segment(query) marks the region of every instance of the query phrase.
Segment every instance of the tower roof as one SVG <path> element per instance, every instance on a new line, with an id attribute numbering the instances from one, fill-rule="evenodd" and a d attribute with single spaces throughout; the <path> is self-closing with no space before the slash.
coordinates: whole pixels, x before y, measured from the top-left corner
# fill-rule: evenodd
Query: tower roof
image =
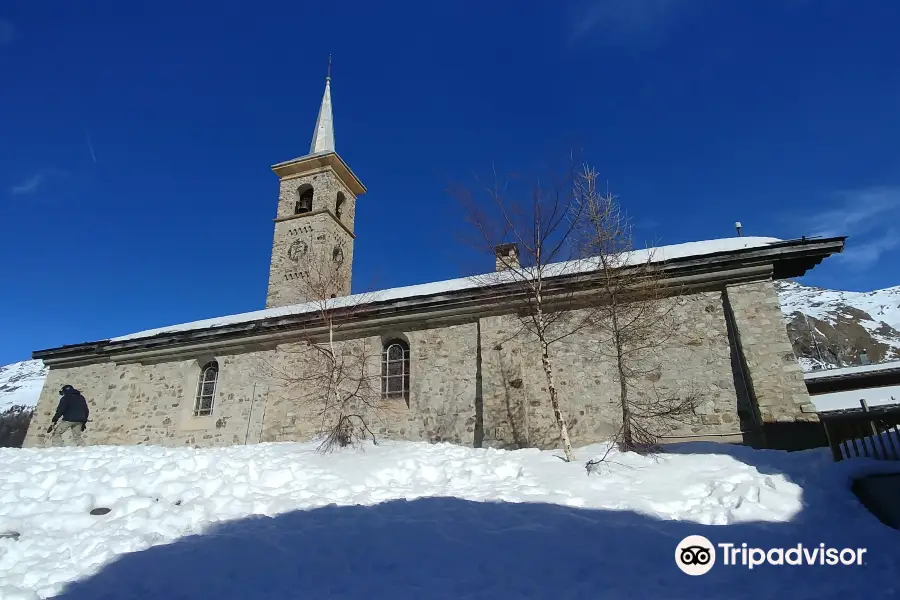
<path id="1" fill-rule="evenodd" d="M 329 57 L 328 75 L 326 77 L 325 89 L 323 95 L 310 147 L 309 154 L 314 154 L 328 152 L 335 152 L 334 128 L 333 123 L 332 107 L 330 87 L 330 79 L 331 58 Z"/>
<path id="2" fill-rule="evenodd" d="M 344 184 L 354 195 L 358 196 L 366 192 L 366 188 L 336 152 L 335 147 L 330 86 L 331 57 L 329 56 L 328 70 L 325 88 L 310 148 L 308 153 L 299 157 L 273 165 L 272 169 L 280 179 L 286 178 L 307 173 L 314 169 L 331 168 Z"/>

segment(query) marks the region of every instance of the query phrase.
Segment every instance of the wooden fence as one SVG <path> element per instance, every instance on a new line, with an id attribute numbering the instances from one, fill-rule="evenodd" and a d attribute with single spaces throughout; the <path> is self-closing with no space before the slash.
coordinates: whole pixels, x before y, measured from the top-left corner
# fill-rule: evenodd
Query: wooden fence
<path id="1" fill-rule="evenodd" d="M 867 457 L 875 459 L 900 461 L 900 404 L 872 407 L 868 407 L 865 400 L 860 400 L 861 408 L 819 413 L 835 461 L 857 457 Z"/>

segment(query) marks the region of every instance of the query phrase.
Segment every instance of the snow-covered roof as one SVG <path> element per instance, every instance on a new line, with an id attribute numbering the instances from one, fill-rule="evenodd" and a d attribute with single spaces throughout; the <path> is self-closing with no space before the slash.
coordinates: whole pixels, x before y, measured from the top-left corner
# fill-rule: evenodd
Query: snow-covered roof
<path id="1" fill-rule="evenodd" d="M 864 399 L 869 407 L 894 405 L 900 403 L 900 385 L 841 391 L 820 394 L 811 396 L 811 401 L 815 405 L 817 412 L 824 412 L 851 409 L 861 409 L 861 404 L 860 400 Z"/>
<path id="2" fill-rule="evenodd" d="M 828 378 L 889 370 L 900 369 L 900 361 L 890 361 L 886 362 L 866 365 L 861 365 L 823 370 L 810 372 L 804 375 L 804 379 L 807 381 L 824 379 Z"/>
<path id="3" fill-rule="evenodd" d="M 412 298 L 511 282 L 515 280 L 515 274 L 508 272 L 500 272 L 388 289 L 370 293 L 354 295 L 328 300 L 329 309 L 375 302 Z M 625 258 L 624 265 L 666 261 L 675 259 L 704 256 L 717 253 L 764 247 L 783 240 L 769 237 L 737 237 L 691 242 L 633 251 Z M 321 308 L 321 302 L 307 302 L 202 320 L 148 330 L 113 338 L 108 341 L 117 342 L 150 337 L 162 334 L 211 328 L 313 312 Z M 598 260 L 593 258 L 556 263 L 545 268 L 544 276 L 548 276 L 587 273 L 598 269 Z"/>

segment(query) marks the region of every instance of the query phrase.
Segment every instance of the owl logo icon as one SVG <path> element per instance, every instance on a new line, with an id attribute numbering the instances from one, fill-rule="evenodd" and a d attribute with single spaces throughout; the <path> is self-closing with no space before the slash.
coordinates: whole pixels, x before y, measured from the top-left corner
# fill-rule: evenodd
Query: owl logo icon
<path id="1" fill-rule="evenodd" d="M 694 576 L 706 574 L 715 565 L 715 550 L 714 546 L 707 538 L 697 535 L 692 535 L 685 538 L 676 546 L 675 555 L 676 564 L 684 573 Z"/>

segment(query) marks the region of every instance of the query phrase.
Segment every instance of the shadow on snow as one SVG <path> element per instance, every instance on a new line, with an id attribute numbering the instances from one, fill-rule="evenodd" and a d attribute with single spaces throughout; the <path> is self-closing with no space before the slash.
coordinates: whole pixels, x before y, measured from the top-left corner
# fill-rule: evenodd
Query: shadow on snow
<path id="1" fill-rule="evenodd" d="M 202 533 L 120 557 L 89 578 L 69 585 L 57 598 L 67 600 L 151 598 L 224 600 L 257 598 L 434 599 L 487 598 L 491 600 L 585 598 L 651 598 L 656 600 L 690 598 L 879 598 L 897 595 L 898 535 L 861 509 L 848 489 L 804 493 L 804 510 L 788 523 L 744 523 L 722 526 L 706 526 L 684 521 L 665 521 L 633 512 L 572 508 L 553 504 L 481 502 L 442 497 L 392 501 L 370 506 L 330 506 L 272 516 L 255 516 L 219 524 Z M 864 566 L 762 566 L 750 571 L 745 567 L 721 566 L 721 552 L 711 573 L 696 578 L 683 574 L 674 563 L 675 546 L 685 536 L 697 534 L 712 540 L 766 548 L 804 546 L 869 547 Z M 804 472 L 785 473 L 777 468 L 785 463 L 776 456 L 718 444 L 680 444 L 671 449 L 676 453 L 727 453 L 767 474 L 783 473 L 802 486 Z M 843 523 L 844 509 L 850 509 L 850 519 Z"/>

